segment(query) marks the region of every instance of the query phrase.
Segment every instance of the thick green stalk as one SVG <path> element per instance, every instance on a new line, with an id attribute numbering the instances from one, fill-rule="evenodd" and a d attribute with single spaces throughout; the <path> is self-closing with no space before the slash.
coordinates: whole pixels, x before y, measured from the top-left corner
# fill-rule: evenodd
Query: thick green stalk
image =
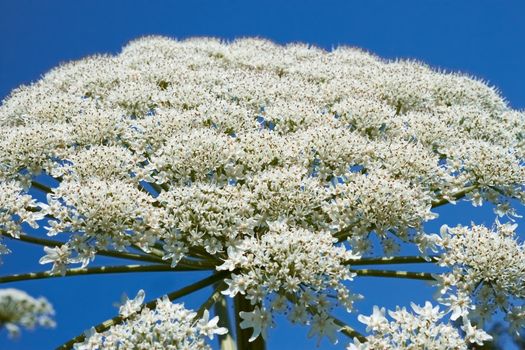
<path id="1" fill-rule="evenodd" d="M 249 342 L 249 338 L 251 337 L 252 332 L 251 328 L 243 329 L 239 326 L 242 320 L 239 314 L 241 311 L 247 312 L 251 312 L 255 308 L 251 305 L 250 301 L 245 298 L 245 296 L 238 293 L 234 298 L 235 313 L 236 319 L 236 327 L 237 349 L 240 350 L 265 350 L 266 346 L 265 341 L 261 335 L 254 340 L 253 342 Z"/>
<path id="2" fill-rule="evenodd" d="M 451 197 L 452 200 L 456 200 L 460 199 L 464 197 L 470 192 L 479 187 L 478 185 L 473 185 L 466 187 L 459 191 L 454 193 Z M 449 200 L 445 199 L 446 198 L 442 198 L 440 199 L 432 202 L 432 208 L 434 208 L 450 203 Z"/>
<path id="3" fill-rule="evenodd" d="M 367 257 L 356 259 L 347 260 L 345 263 L 349 265 L 371 265 L 394 264 L 401 264 L 424 263 L 432 263 L 437 261 L 439 257 L 438 255 L 433 255 L 426 258 L 421 256 L 405 256 L 383 257 Z"/>
<path id="4" fill-rule="evenodd" d="M 197 312 L 197 314 L 195 318 L 197 319 L 201 318 L 205 310 L 209 310 L 212 307 L 220 300 L 222 296 L 221 292 L 227 288 L 227 284 L 223 281 L 219 282 L 221 283 L 216 284 L 216 285 L 213 292 L 210 296 L 199 308 Z"/>
<path id="5" fill-rule="evenodd" d="M 141 254 L 108 250 L 99 250 L 95 253 L 99 255 L 122 259 L 139 261 L 170 265 L 169 261 L 164 260 L 160 257 L 147 254 Z M 48 247 L 56 247 L 64 245 L 64 242 L 41 238 L 25 235 L 21 235 L 16 238 L 11 236 L 6 233 L 0 231 L 0 234 L 8 238 Z M 215 265 L 206 261 L 195 260 L 183 258 L 178 262 L 177 267 L 189 270 L 214 270 Z"/>
<path id="6" fill-rule="evenodd" d="M 45 185 L 33 180 L 32 182 L 31 180 L 31 187 L 35 187 L 34 188 L 46 193 L 51 193 L 52 191 L 53 190 L 49 187 Z"/>
<path id="7" fill-rule="evenodd" d="M 172 268 L 168 265 L 125 265 L 123 266 L 107 266 L 84 268 L 67 269 L 64 276 L 74 276 L 100 274 L 123 273 L 142 272 L 155 272 L 178 271 L 194 271 L 194 269 L 183 268 L 177 266 Z M 53 274 L 48 271 L 43 272 L 36 272 L 21 274 L 17 274 L 6 276 L 0 276 L 0 283 L 7 283 L 11 282 L 33 280 L 50 278 L 63 277 L 61 274 Z"/>
<path id="8" fill-rule="evenodd" d="M 381 270 L 357 269 L 353 269 L 350 271 L 355 273 L 359 276 L 382 277 L 398 278 L 407 279 L 431 280 L 435 280 L 431 273 L 419 272 L 400 271 L 394 270 Z"/>

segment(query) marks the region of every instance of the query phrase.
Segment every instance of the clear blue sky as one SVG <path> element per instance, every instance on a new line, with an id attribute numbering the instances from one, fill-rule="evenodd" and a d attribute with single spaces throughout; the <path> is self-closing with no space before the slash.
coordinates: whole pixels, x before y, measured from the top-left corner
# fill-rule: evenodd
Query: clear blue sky
<path id="1" fill-rule="evenodd" d="M 525 2 L 518 0 L 438 0 L 284 1 L 261 1 L 256 4 L 238 0 L 222 1 L 103 1 L 52 1 L 0 0 L 0 98 L 4 98 L 16 86 L 36 80 L 49 69 L 62 62 L 97 53 L 116 53 L 128 41 L 142 35 L 159 34 L 180 38 L 205 35 L 231 39 L 244 36 L 260 36 L 282 43 L 302 41 L 328 49 L 341 44 L 361 47 L 387 58 L 401 57 L 418 59 L 439 68 L 462 71 L 483 78 L 499 88 L 514 108 L 525 108 Z M 49 331 L 24 332 L 20 341 L 9 342 L 4 333 L 0 333 L 0 350 L 40 350 L 51 349 L 90 326 L 114 315 L 117 310 L 111 306 L 124 291 L 133 296 L 141 287 L 147 290 L 147 297 L 154 297 L 175 289 L 197 276 L 159 273 L 155 274 L 74 277 L 9 284 L 5 286 L 22 288 L 33 294 L 47 296 L 56 306 L 58 329 Z M 368 278 L 357 282 L 355 289 L 369 298 L 358 305 L 364 313 L 369 313 L 373 304 L 393 305 L 413 300 L 421 302 L 429 298 L 431 289 L 423 283 Z M 307 330 L 291 326 L 284 320 L 279 320 L 277 329 L 271 332 L 268 349 L 317 349 L 314 341 L 305 341 Z M 14 254 L 5 258 L 0 270 L 0 275 L 43 269 L 35 263 L 42 254 L 42 248 L 8 243 Z M 443 216 L 427 228 L 434 231 L 442 223 L 493 222 L 494 216 L 487 206 L 473 213 L 467 204 L 441 211 Z M 201 299 L 197 297 L 188 299 L 187 306 L 196 307 Z M 525 230 L 525 223 L 522 219 L 520 231 Z M 324 341 L 320 347 L 329 348 Z"/>

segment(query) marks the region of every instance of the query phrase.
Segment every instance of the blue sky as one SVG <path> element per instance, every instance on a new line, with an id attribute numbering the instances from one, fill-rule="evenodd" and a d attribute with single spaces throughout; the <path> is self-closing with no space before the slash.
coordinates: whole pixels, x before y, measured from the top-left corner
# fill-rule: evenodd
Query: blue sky
<path id="1" fill-rule="evenodd" d="M 116 53 L 129 40 L 148 34 L 160 34 L 180 38 L 195 36 L 211 36 L 229 39 L 245 36 L 260 36 L 282 43 L 302 41 L 328 49 L 341 44 L 360 47 L 387 58 L 413 58 L 446 70 L 462 71 L 484 79 L 498 87 L 514 108 L 525 109 L 525 2 L 518 0 L 451 0 L 285 1 L 179 1 L 54 1 L 0 0 L 0 99 L 6 97 L 9 91 L 21 84 L 36 80 L 49 69 L 62 62 L 97 53 Z M 157 297 L 199 277 L 191 274 L 154 274 L 75 277 L 10 284 L 5 286 L 22 288 L 33 294 L 47 296 L 56 306 L 58 329 L 49 331 L 25 332 L 20 340 L 11 343 L 0 331 L 0 350 L 30 350 L 51 349 L 90 326 L 114 315 L 113 302 L 118 301 L 123 292 L 133 295 L 142 287 L 149 297 Z M 355 282 L 355 289 L 369 298 L 357 306 L 365 313 L 369 313 L 373 304 L 395 305 L 413 300 L 421 302 L 429 298 L 431 289 L 423 282 L 368 278 Z M 14 254 L 5 258 L 0 270 L 0 275 L 41 270 L 36 262 L 42 254 L 41 248 L 8 242 Z M 270 333 L 268 349 L 284 349 L 288 348 L 317 349 L 315 340 L 305 341 L 307 329 L 292 327 L 284 320 L 278 320 L 278 328 Z M 495 217 L 487 206 L 475 212 L 465 202 L 457 207 L 440 209 L 441 217 L 427 229 L 435 231 L 441 223 L 468 223 L 472 220 L 491 224 Z M 205 293 L 186 300 L 188 306 L 197 307 Z M 98 264 L 111 261 L 97 258 Z M 330 348 L 324 341 L 320 347 Z"/>

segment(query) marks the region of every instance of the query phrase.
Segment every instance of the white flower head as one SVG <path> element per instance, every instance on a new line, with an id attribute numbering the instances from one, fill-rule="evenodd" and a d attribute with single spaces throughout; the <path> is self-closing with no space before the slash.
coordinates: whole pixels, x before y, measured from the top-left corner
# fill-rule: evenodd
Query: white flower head
<path id="1" fill-rule="evenodd" d="M 32 329 L 37 326 L 50 327 L 55 327 L 55 321 L 53 320 L 54 310 L 51 304 L 44 297 L 35 298 L 20 290 L 11 288 L 0 289 L 0 327 L 5 326 L 10 337 L 16 337 L 20 334 L 21 328 Z"/>
<path id="2" fill-rule="evenodd" d="M 356 296 L 347 285 L 355 276 L 348 261 L 372 251 L 372 244 L 378 236 L 386 256 L 396 254 L 400 242 L 415 243 L 423 253 L 441 251 L 440 266 L 451 269 L 440 281 L 440 296 L 454 318 L 467 317 L 481 297 L 475 295 L 487 285 L 495 291 L 484 298 L 503 308 L 525 298 L 523 246 L 514 239 L 513 226 L 443 228 L 440 236 L 422 234 L 425 223 L 437 217 L 432 208 L 467 197 L 475 206 L 489 201 L 500 216 L 516 217 L 509 198 L 525 201 L 524 141 L 524 112 L 512 110 L 496 89 L 466 75 L 443 73 L 413 60 L 388 61 L 359 50 L 341 47 L 328 52 L 308 45 L 278 45 L 262 39 L 241 39 L 229 42 L 200 37 L 181 41 L 151 35 L 131 42 L 114 56 L 98 55 L 59 66 L 33 84 L 14 90 L 0 105 L 0 232 L 18 238 L 26 226 L 37 227 L 46 220 L 45 234 L 59 237 L 65 245 L 46 248 L 41 264 L 53 263 L 51 273 L 65 274 L 70 263 L 88 264 L 100 250 L 126 251 L 137 248 L 183 269 L 193 264 L 231 272 L 224 294 L 233 297 L 241 294 L 259 308 L 244 314 L 244 325 L 263 335 L 274 313 L 290 311 L 291 320 L 311 324 L 315 334 L 334 335 L 330 320 L 306 314 L 313 306 L 319 316 L 340 305 L 351 311 Z M 186 348 L 207 348 L 189 311 L 161 300 L 159 310 L 139 309 L 140 296 L 122 306 L 121 314 L 129 316 L 124 324 L 94 338 L 105 348 L 161 348 L 179 339 Z M 442 316 L 434 306 L 414 306 L 415 315 L 405 310 L 395 310 L 395 318 L 407 322 L 429 322 Z M 373 332 L 396 331 L 383 309 L 375 308 L 372 315 L 358 318 Z M 51 177 L 54 185 L 43 204 L 31 195 L 38 179 Z M 432 330 L 456 339 L 451 327 L 433 324 Z M 204 334 L 214 335 L 214 318 L 202 324 Z M 262 307 L 281 295 L 288 299 L 267 310 Z M 389 346 L 378 337 L 373 345 L 379 349 Z M 157 344 L 142 334 L 154 334 Z M 0 244 L 0 254 L 8 251 Z"/>
<path id="3" fill-rule="evenodd" d="M 374 307 L 374 312 L 371 317 L 360 316 L 360 321 L 368 325 L 367 330 L 372 332 L 363 343 L 359 338 L 349 345 L 348 350 L 370 350 L 405 349 L 408 343 L 428 350 L 437 350 L 448 349 L 467 350 L 470 343 L 481 345 L 486 341 L 492 339 L 489 335 L 473 326 L 467 318 L 463 318 L 464 325 L 461 327 L 465 333 L 464 337 L 454 325 L 442 321 L 444 313 L 427 301 L 423 307 L 412 304 L 414 313 L 410 313 L 406 308 L 398 308 L 394 311 L 389 311 L 388 314 L 392 317 L 393 321 L 388 320 L 384 315 L 384 308 Z"/>
<path id="4" fill-rule="evenodd" d="M 213 339 L 215 334 L 225 334 L 228 330 L 217 326 L 219 320 L 217 316 L 210 319 L 208 310 L 204 311 L 202 318 L 197 318 L 197 313 L 185 308 L 183 304 L 174 304 L 166 297 L 157 300 L 154 310 L 144 306 L 139 311 L 127 316 L 122 323 L 114 325 L 104 332 L 98 333 L 93 329 L 87 332 L 84 341 L 73 346 L 78 350 L 116 350 L 137 347 L 151 349 L 168 349 L 175 343 L 182 349 L 191 349 L 196 348 L 204 350 L 211 350 L 210 346 L 206 343 L 206 339 Z M 125 308 L 129 311 L 137 309 L 138 302 L 143 298 L 143 293 L 139 292 L 137 298 L 128 302 Z"/>
<path id="5" fill-rule="evenodd" d="M 471 343 L 474 343 L 479 345 L 483 345 L 485 341 L 489 341 L 492 340 L 492 336 L 488 334 L 484 331 L 471 324 L 470 320 L 466 318 L 463 319 L 463 324 L 461 328 L 466 334 L 466 340 Z"/>

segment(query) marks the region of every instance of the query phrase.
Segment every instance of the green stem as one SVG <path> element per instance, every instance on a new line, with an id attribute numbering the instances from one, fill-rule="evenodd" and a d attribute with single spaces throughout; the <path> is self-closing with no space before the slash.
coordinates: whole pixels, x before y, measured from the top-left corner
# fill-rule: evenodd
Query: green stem
<path id="1" fill-rule="evenodd" d="M 473 185 L 466 187 L 450 196 L 452 200 L 456 200 L 460 199 L 464 197 L 470 192 L 479 187 L 478 185 Z M 434 208 L 450 203 L 449 200 L 445 199 L 446 198 L 442 198 L 440 199 L 432 202 L 432 208 Z"/>
<path id="2" fill-rule="evenodd" d="M 227 284 L 223 281 L 220 282 L 220 283 L 216 285 L 213 292 L 210 296 L 199 308 L 196 315 L 195 319 L 200 319 L 202 316 L 205 310 L 209 310 L 212 306 L 220 300 L 222 296 L 221 292 L 227 288 Z"/>
<path id="3" fill-rule="evenodd" d="M 251 312 L 255 308 L 251 305 L 250 301 L 245 298 L 245 296 L 238 293 L 234 298 L 234 302 L 236 321 L 236 327 L 237 349 L 242 350 L 265 350 L 266 347 L 264 338 L 260 335 L 253 341 L 249 343 L 249 339 L 251 336 L 252 330 L 248 328 L 249 329 L 243 329 L 239 326 L 242 320 L 239 314 L 241 311 L 247 312 Z"/>
<path id="4" fill-rule="evenodd" d="M 139 272 L 152 272 L 175 271 L 193 271 L 196 269 L 177 267 L 172 268 L 167 265 L 125 265 L 123 266 L 107 266 L 84 268 L 67 269 L 64 276 L 74 276 L 98 274 L 124 273 Z M 6 276 L 0 276 L 0 283 L 7 283 L 11 282 L 33 280 L 50 278 L 63 277 L 61 274 L 53 274 L 48 271 L 43 272 L 36 272 L 21 274 L 17 274 Z"/>
<path id="5" fill-rule="evenodd" d="M 170 263 L 162 258 L 149 255 L 125 252 L 120 252 L 109 250 L 99 250 L 95 253 L 99 255 L 122 259 L 163 264 L 169 266 Z M 30 236 L 26 235 L 21 235 L 17 238 L 11 236 L 6 233 L 0 231 L 0 234 L 8 238 L 43 246 L 56 247 L 64 245 L 64 242 Z M 213 264 L 208 262 L 183 258 L 178 262 L 177 267 L 196 270 L 213 270 L 216 266 Z"/>
<path id="6" fill-rule="evenodd" d="M 110 250 L 98 250 L 95 254 L 106 256 L 131 260 L 160 263 L 164 264 L 168 264 L 168 262 L 163 260 L 160 258 L 147 255 L 133 253 L 112 251 Z M 52 247 L 58 247 L 63 245 L 66 243 L 62 242 L 53 240 L 25 235 L 21 235 L 18 237 L 13 237 L 4 232 L 0 232 L 0 234 L 8 238 L 39 245 L 43 246 Z"/>
<path id="7" fill-rule="evenodd" d="M 367 338 L 344 322 L 333 316 L 330 316 L 333 320 L 335 324 L 341 327 L 340 332 L 345 335 L 351 338 L 356 338 L 360 340 L 361 342 L 365 342 Z"/>
<path id="8" fill-rule="evenodd" d="M 173 292 L 168 294 L 167 296 L 170 301 L 180 298 L 211 285 L 223 279 L 231 273 L 227 271 L 223 271 L 212 275 L 197 282 Z M 111 327 L 121 323 L 125 320 L 120 316 L 116 316 L 95 326 L 95 330 L 99 333 L 107 331 Z M 83 342 L 85 339 L 85 334 L 81 334 L 63 344 L 56 348 L 56 350 L 67 350 L 72 349 L 75 343 Z M 149 309 L 153 309 L 156 307 L 158 298 L 143 305 L 137 312 L 138 313 L 146 307 Z"/>
<path id="9" fill-rule="evenodd" d="M 437 261 L 439 257 L 438 255 L 433 255 L 426 258 L 421 256 L 406 256 L 384 257 L 368 257 L 348 260 L 344 263 L 351 265 L 370 265 L 393 264 L 400 264 L 423 263 L 432 263 Z"/>
<path id="10" fill-rule="evenodd" d="M 53 190 L 49 187 L 45 185 L 33 180 L 32 182 L 31 180 L 31 187 L 35 187 L 34 188 L 46 193 L 51 193 L 52 191 Z"/>
<path id="11" fill-rule="evenodd" d="M 359 269 L 357 270 L 353 269 L 349 271 L 356 273 L 359 276 L 380 277 L 384 277 L 399 278 L 408 279 L 429 280 L 435 280 L 431 273 L 419 272 L 400 271 L 394 270 L 381 270 Z"/>

